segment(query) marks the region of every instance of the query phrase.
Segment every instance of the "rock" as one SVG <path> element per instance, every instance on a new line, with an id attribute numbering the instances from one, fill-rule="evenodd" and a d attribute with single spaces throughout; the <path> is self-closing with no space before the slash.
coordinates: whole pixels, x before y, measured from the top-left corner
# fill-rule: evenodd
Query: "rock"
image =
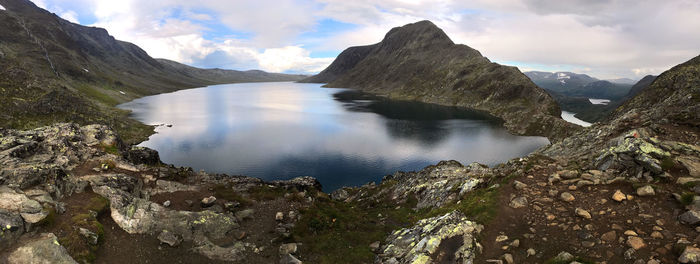
<path id="1" fill-rule="evenodd" d="M 514 262 L 514 260 L 512 254 L 507 253 L 503 255 L 503 258 L 507 264 L 513 264 Z"/>
<path id="2" fill-rule="evenodd" d="M 24 223 L 22 217 L 18 213 L 9 211 L 8 210 L 0 209 L 0 251 L 7 248 L 11 245 L 15 243 L 18 238 L 24 233 L 25 229 Z"/>
<path id="3" fill-rule="evenodd" d="M 612 195 L 612 199 L 618 202 L 621 202 L 626 199 L 626 195 L 619 190 L 616 190 L 614 194 Z"/>
<path id="4" fill-rule="evenodd" d="M 519 181 L 515 180 L 513 184 L 513 187 L 517 190 L 522 190 L 527 187 L 527 184 L 525 184 Z"/>
<path id="5" fill-rule="evenodd" d="M 332 199 L 339 201 L 344 201 L 348 199 L 349 198 L 349 194 L 346 188 L 342 188 L 332 192 L 331 193 L 330 195 Z"/>
<path id="6" fill-rule="evenodd" d="M 434 261 L 430 258 L 437 250 L 442 241 L 449 238 L 453 239 L 460 238 L 463 245 L 454 254 L 462 263 L 473 263 L 478 247 L 476 236 L 484 227 L 470 221 L 460 211 L 454 211 L 444 215 L 418 221 L 414 226 L 394 231 L 387 237 L 386 242 L 380 249 L 378 254 L 377 262 L 384 263 L 389 263 L 390 259 L 395 259 L 399 263 L 430 263 Z"/>
<path id="7" fill-rule="evenodd" d="M 576 215 L 577 215 L 586 219 L 591 219 L 591 214 L 587 211 L 583 209 L 579 208 L 576 208 L 575 211 Z"/>
<path id="8" fill-rule="evenodd" d="M 551 259 L 551 263 L 552 262 L 560 263 L 558 262 L 564 263 L 568 263 L 574 260 L 576 258 L 571 254 L 567 252 L 563 251 L 558 254 L 558 255 Z"/>
<path id="9" fill-rule="evenodd" d="M 695 225 L 699 223 L 700 223 L 700 212 L 692 210 L 689 210 L 679 216 L 679 221 L 682 223 L 690 225 Z"/>
<path id="10" fill-rule="evenodd" d="M 278 221 L 283 221 L 284 219 L 284 213 L 280 212 L 277 212 L 275 216 L 275 220 Z"/>
<path id="11" fill-rule="evenodd" d="M 55 235 L 51 233 L 46 234 L 42 234 L 37 238 L 33 239 L 22 245 L 8 255 L 7 260 L 10 263 L 25 263 L 48 264 L 77 264 L 77 262 L 72 259 L 65 248 L 59 244 Z"/>
<path id="12" fill-rule="evenodd" d="M 650 236 L 653 238 L 658 239 L 662 239 L 665 237 L 660 233 L 662 232 L 657 231 L 653 231 Z"/>
<path id="13" fill-rule="evenodd" d="M 33 224 L 41 221 L 47 217 L 48 216 L 48 212 L 44 211 L 41 211 L 37 213 L 22 213 L 20 214 L 24 220 L 25 222 Z"/>
<path id="14" fill-rule="evenodd" d="M 186 200 L 184 201 L 185 203 L 188 207 L 192 207 L 194 204 L 195 203 L 191 200 Z"/>
<path id="15" fill-rule="evenodd" d="M 590 248 L 595 246 L 595 242 L 591 241 L 585 241 L 581 242 L 581 245 L 585 248 Z"/>
<path id="16" fill-rule="evenodd" d="M 700 249 L 691 246 L 687 246 L 683 251 L 678 260 L 679 263 L 691 263 L 695 264 L 700 263 Z"/>
<path id="17" fill-rule="evenodd" d="M 287 244 L 282 244 L 279 248 L 279 254 L 281 255 L 292 254 L 296 253 L 297 249 L 297 244 L 295 243 L 285 243 Z"/>
<path id="18" fill-rule="evenodd" d="M 378 250 L 376 249 L 379 249 L 380 245 L 380 241 L 376 241 L 374 242 L 369 245 L 370 250 L 374 252 Z"/>
<path id="19" fill-rule="evenodd" d="M 518 239 L 514 239 L 510 244 L 510 246 L 516 248 L 520 246 L 520 240 Z"/>
<path id="20" fill-rule="evenodd" d="M 495 242 L 499 243 L 505 241 L 507 241 L 509 239 L 508 236 L 504 235 L 500 235 L 496 237 Z"/>
<path id="21" fill-rule="evenodd" d="M 124 158 L 133 164 L 137 165 L 141 164 L 150 165 L 157 165 L 161 163 L 158 152 L 148 148 L 135 146 L 130 149 L 123 154 Z"/>
<path id="22" fill-rule="evenodd" d="M 169 230 L 163 230 L 157 237 L 161 243 L 163 243 L 167 244 L 172 247 L 176 247 L 181 244 L 182 240 L 182 238 L 173 233 L 168 231 Z"/>
<path id="23" fill-rule="evenodd" d="M 636 250 L 638 250 L 646 246 L 642 238 L 634 236 L 629 236 L 627 239 L 627 245 Z"/>
<path id="24" fill-rule="evenodd" d="M 679 163 L 685 167 L 688 171 L 690 176 L 696 178 L 700 178 L 700 159 L 696 157 L 685 156 L 677 159 Z"/>
<path id="25" fill-rule="evenodd" d="M 86 240 L 90 245 L 97 245 L 98 243 L 99 238 L 97 234 L 87 229 L 83 228 L 79 228 L 79 232 Z"/>
<path id="26" fill-rule="evenodd" d="M 624 235 L 629 236 L 638 236 L 638 235 L 635 231 L 631 230 L 626 230 L 624 233 Z"/>
<path id="27" fill-rule="evenodd" d="M 170 200 L 165 200 L 167 201 L 163 202 L 163 206 L 165 207 L 169 207 L 171 204 Z"/>
<path id="28" fill-rule="evenodd" d="M 235 213 L 235 217 L 240 221 L 244 220 L 245 219 L 252 218 L 254 211 L 253 209 L 244 209 L 246 210 L 239 211 Z"/>
<path id="29" fill-rule="evenodd" d="M 655 191 L 654 190 L 651 186 L 647 185 L 637 189 L 636 192 L 638 196 L 650 196 L 655 195 Z"/>
<path id="30" fill-rule="evenodd" d="M 282 264 L 302 264 L 302 261 L 301 261 L 290 254 L 286 254 L 281 258 L 279 263 Z"/>
<path id="31" fill-rule="evenodd" d="M 605 233 L 601 236 L 601 240 L 611 243 L 615 241 L 617 239 L 617 235 L 616 231 L 613 230 Z"/>
<path id="32" fill-rule="evenodd" d="M 201 204 L 202 207 L 209 207 L 213 205 L 215 203 L 216 199 L 214 196 L 212 196 L 202 199 Z"/>
<path id="33" fill-rule="evenodd" d="M 536 255 L 536 250 L 532 248 L 530 248 L 526 251 L 527 257 L 528 257 Z"/>
<path id="34" fill-rule="evenodd" d="M 564 192 L 560 194 L 560 199 L 565 202 L 571 202 L 575 200 L 575 197 L 571 194 L 567 192 Z"/>
<path id="35" fill-rule="evenodd" d="M 528 204 L 527 198 L 523 196 L 515 198 L 509 203 L 509 205 L 512 208 L 522 208 L 527 206 Z"/>
<path id="36" fill-rule="evenodd" d="M 566 180 L 571 179 L 578 178 L 579 176 L 577 171 L 565 170 L 561 171 L 558 171 L 557 173 L 561 178 Z"/>

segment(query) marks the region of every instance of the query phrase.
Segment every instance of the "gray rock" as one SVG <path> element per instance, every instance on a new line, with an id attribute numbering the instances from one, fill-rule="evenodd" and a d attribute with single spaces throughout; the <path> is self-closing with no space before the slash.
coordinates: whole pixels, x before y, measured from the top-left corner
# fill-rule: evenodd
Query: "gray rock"
<path id="1" fill-rule="evenodd" d="M 10 263 L 21 263 L 44 264 L 78 264 L 69 255 L 66 249 L 59 244 L 55 235 L 50 233 L 48 234 L 42 234 L 37 238 L 31 240 L 16 249 L 8 255 L 7 260 Z"/>
<path id="2" fill-rule="evenodd" d="M 380 247 L 380 241 L 376 241 L 372 243 L 369 246 L 370 250 L 374 252 L 378 250 Z"/>
<path id="3" fill-rule="evenodd" d="M 521 182 L 516 180 L 515 182 L 514 180 L 513 187 L 517 190 L 522 190 L 527 187 L 527 184 Z"/>
<path id="4" fill-rule="evenodd" d="M 445 239 L 458 237 L 462 239 L 463 246 L 458 249 L 455 253 L 461 263 L 472 263 L 477 252 L 477 244 L 475 236 L 484 228 L 482 226 L 470 221 L 461 213 L 457 211 L 452 212 L 441 216 L 420 220 L 414 226 L 394 231 L 387 237 L 386 242 L 378 251 L 378 261 L 386 263 L 392 259 L 396 259 L 400 263 L 430 263 L 432 261 L 430 256 L 437 251 L 439 245 Z"/>
<path id="5" fill-rule="evenodd" d="M 349 194 L 346 188 L 342 188 L 332 192 L 331 193 L 330 195 L 332 199 L 340 201 L 344 201 L 348 199 L 349 198 Z"/>
<path id="6" fill-rule="evenodd" d="M 571 179 L 578 178 L 579 176 L 577 171 L 565 170 L 561 170 L 563 171 L 558 171 L 557 173 L 561 178 L 566 180 Z"/>
<path id="7" fill-rule="evenodd" d="M 527 198 L 523 196 L 519 197 L 517 197 L 510 201 L 509 206 L 512 208 L 522 208 L 527 206 L 528 204 Z"/>
<path id="8" fill-rule="evenodd" d="M 124 153 L 124 158 L 132 163 L 136 165 L 142 164 L 151 165 L 156 165 L 161 163 L 158 152 L 148 148 L 135 146 L 130 149 Z"/>
<path id="9" fill-rule="evenodd" d="M 292 255 L 291 254 L 287 254 L 281 257 L 279 264 L 302 264 L 302 261 L 301 261 Z"/>
<path id="10" fill-rule="evenodd" d="M 567 263 L 573 261 L 575 257 L 571 254 L 567 252 L 563 251 L 553 258 L 552 259 L 553 262 L 565 262 Z"/>
<path id="11" fill-rule="evenodd" d="M 514 260 L 512 254 L 507 253 L 503 255 L 503 258 L 507 264 L 513 264 L 514 262 Z"/>
<path id="12" fill-rule="evenodd" d="M 284 219 L 284 213 L 280 212 L 277 212 L 275 216 L 275 220 L 278 221 L 283 221 Z"/>
<path id="13" fill-rule="evenodd" d="M 244 209 L 246 210 L 242 210 L 235 213 L 235 217 L 240 221 L 243 221 L 241 220 L 252 218 L 254 211 L 253 209 Z"/>
<path id="14" fill-rule="evenodd" d="M 16 241 L 25 231 L 24 227 L 24 223 L 21 216 L 17 213 L 2 209 L 0 209 L 0 251 L 9 247 L 16 242 Z"/>
<path id="15" fill-rule="evenodd" d="M 165 207 L 169 207 L 171 204 L 170 200 L 165 200 L 167 201 L 163 202 L 163 206 Z"/>
<path id="16" fill-rule="evenodd" d="M 182 238 L 173 233 L 166 230 L 163 230 L 157 237 L 161 243 L 164 243 L 169 245 L 172 247 L 176 247 L 180 245 L 182 241 Z"/>
<path id="17" fill-rule="evenodd" d="M 287 244 L 282 244 L 279 248 L 279 254 L 281 255 L 292 254 L 296 253 L 297 249 L 297 244 L 295 243 L 285 243 Z"/>
<path id="18" fill-rule="evenodd" d="M 97 234 L 87 229 L 83 228 L 79 228 L 79 232 L 86 240 L 90 245 L 97 245 L 98 243 L 99 238 Z"/>
<path id="19" fill-rule="evenodd" d="M 689 210 L 679 216 L 679 221 L 682 223 L 690 225 L 695 225 L 699 223 L 700 223 L 700 212 L 691 210 Z"/>
<path id="20" fill-rule="evenodd" d="M 583 218 L 587 219 L 591 219 L 591 214 L 589 212 L 585 210 L 580 208 L 576 208 L 575 211 L 576 215 Z"/>
<path id="21" fill-rule="evenodd" d="M 651 196 L 655 195 L 655 192 L 652 186 L 647 185 L 637 189 L 636 192 L 638 196 Z"/>

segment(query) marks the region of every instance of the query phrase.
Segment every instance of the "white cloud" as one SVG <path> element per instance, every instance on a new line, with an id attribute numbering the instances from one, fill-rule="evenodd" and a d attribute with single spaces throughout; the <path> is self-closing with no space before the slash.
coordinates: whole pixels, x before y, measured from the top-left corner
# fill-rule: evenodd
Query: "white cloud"
<path id="1" fill-rule="evenodd" d="M 362 0 L 282 0 L 278 1 L 214 0 L 193 1 L 179 0 L 146 1 L 128 0 L 122 1 L 102 0 L 39 0 L 36 4 L 46 7 L 68 18 L 79 18 L 56 8 L 79 2 L 97 18 L 95 25 L 105 27 L 117 38 L 136 43 L 154 56 L 172 59 L 201 66 L 255 68 L 274 71 L 313 71 L 324 66 L 330 59 L 316 59 L 310 57 L 310 51 L 340 51 L 350 46 L 371 44 L 380 41 L 389 29 L 426 18 L 444 29 L 455 42 L 466 44 L 479 50 L 493 61 L 514 63 L 524 68 L 537 68 L 555 69 L 563 64 L 568 69 L 591 69 L 587 73 L 600 78 L 633 77 L 650 73 L 657 74 L 670 67 L 698 55 L 700 38 L 700 1 L 692 0 L 657 1 L 641 0 L 575 0 L 562 2 L 558 0 L 393 0 L 382 1 Z M 356 25 L 351 29 L 328 33 L 322 37 L 302 35 L 314 31 L 324 18 Z M 217 39 L 207 35 L 208 27 L 217 23 L 246 36 L 221 36 Z M 173 16 L 174 10 L 179 10 L 181 16 Z"/>
<path id="2" fill-rule="evenodd" d="M 68 10 L 70 11 L 66 11 L 59 14 L 60 17 L 73 23 L 77 23 L 76 24 L 80 23 L 78 18 L 78 14 L 74 11 Z"/>

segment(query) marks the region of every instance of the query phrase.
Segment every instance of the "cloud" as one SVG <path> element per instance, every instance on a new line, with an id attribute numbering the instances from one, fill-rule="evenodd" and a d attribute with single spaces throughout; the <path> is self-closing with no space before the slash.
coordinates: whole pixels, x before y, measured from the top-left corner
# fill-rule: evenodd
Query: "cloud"
<path id="1" fill-rule="evenodd" d="M 697 55 L 700 39 L 700 1 L 690 0 L 657 1 L 645 0 L 466 0 L 391 0 L 383 1 L 361 0 L 281 0 L 277 1 L 215 0 L 192 1 L 178 0 L 145 1 L 129 0 L 119 1 L 103 0 L 42 0 L 36 3 L 70 19 L 95 17 L 95 26 L 105 27 L 117 38 L 136 43 L 152 55 L 206 67 L 224 67 L 240 69 L 258 68 L 270 71 L 303 72 L 312 73 L 330 63 L 331 58 L 314 58 L 312 54 L 336 54 L 349 46 L 373 44 L 381 40 L 390 28 L 425 19 L 430 20 L 445 30 L 455 42 L 472 46 L 494 61 L 531 69 L 590 69 L 588 73 L 599 78 L 634 77 L 650 73 L 656 74 Z M 319 28 L 330 25 L 322 21 L 332 21 L 353 26 L 330 31 Z"/>

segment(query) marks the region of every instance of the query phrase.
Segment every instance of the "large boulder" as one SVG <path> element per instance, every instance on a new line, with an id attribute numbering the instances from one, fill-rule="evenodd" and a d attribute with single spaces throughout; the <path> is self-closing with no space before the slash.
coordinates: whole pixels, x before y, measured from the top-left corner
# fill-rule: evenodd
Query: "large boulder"
<path id="1" fill-rule="evenodd" d="M 19 238 L 24 232 L 24 223 L 22 218 L 19 213 L 10 211 L 4 209 L 0 209 L 0 251 L 4 250 L 16 242 Z"/>
<path id="2" fill-rule="evenodd" d="M 483 226 L 467 220 L 463 214 L 457 211 L 452 212 L 441 216 L 420 220 L 414 226 L 398 230 L 389 235 L 384 246 L 380 250 L 375 263 L 432 263 L 437 261 L 432 258 L 442 242 L 448 239 L 458 238 L 461 245 L 455 252 L 445 252 L 447 255 L 452 256 L 457 263 L 473 263 L 479 246 L 476 237 L 482 230 Z"/>
<path id="3" fill-rule="evenodd" d="M 59 244 L 55 235 L 51 233 L 46 234 L 41 234 L 40 236 L 29 241 L 9 254 L 6 260 L 9 263 L 21 263 L 44 264 L 77 264 L 77 262 L 70 257 L 66 249 Z"/>
<path id="4" fill-rule="evenodd" d="M 133 146 L 132 148 L 128 150 L 123 154 L 124 158 L 132 163 L 137 165 L 141 164 L 152 165 L 156 165 L 161 163 L 158 152 L 152 149 L 144 147 Z"/>

